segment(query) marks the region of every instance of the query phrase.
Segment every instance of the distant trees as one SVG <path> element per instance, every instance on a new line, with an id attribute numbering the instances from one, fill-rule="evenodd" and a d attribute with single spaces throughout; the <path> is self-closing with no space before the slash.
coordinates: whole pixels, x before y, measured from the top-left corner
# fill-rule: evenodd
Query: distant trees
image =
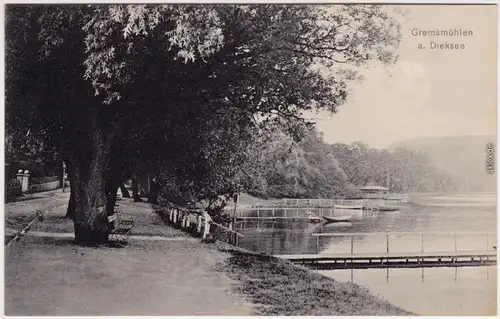
<path id="1" fill-rule="evenodd" d="M 276 133 L 269 141 L 267 146 L 262 148 L 263 164 L 261 171 L 266 173 L 257 177 L 260 181 L 250 192 L 256 195 L 270 197 L 313 198 L 354 197 L 361 196 L 357 188 L 370 183 L 389 187 L 393 192 L 417 192 L 450 191 L 454 190 L 455 185 L 449 176 L 444 172 L 436 168 L 424 154 L 411 150 L 400 148 L 391 153 L 386 150 L 374 149 L 360 142 L 353 143 L 349 145 L 340 143 L 330 145 L 324 142 L 320 133 L 311 129 L 300 142 L 296 143 L 284 134 Z"/>

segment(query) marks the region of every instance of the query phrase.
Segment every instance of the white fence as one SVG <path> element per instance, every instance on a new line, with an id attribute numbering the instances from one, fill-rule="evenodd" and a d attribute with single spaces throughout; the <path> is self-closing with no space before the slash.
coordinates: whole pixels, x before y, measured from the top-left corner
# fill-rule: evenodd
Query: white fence
<path id="1" fill-rule="evenodd" d="M 186 231 L 194 233 L 205 239 L 211 234 L 214 235 L 214 238 L 221 237 L 219 233 L 224 233 L 228 235 L 227 242 L 238 247 L 239 237 L 243 237 L 243 235 L 233 230 L 232 223 L 227 226 L 214 222 L 208 214 L 196 211 L 190 211 L 177 208 L 171 208 L 168 214 L 167 218 L 170 223 Z"/>

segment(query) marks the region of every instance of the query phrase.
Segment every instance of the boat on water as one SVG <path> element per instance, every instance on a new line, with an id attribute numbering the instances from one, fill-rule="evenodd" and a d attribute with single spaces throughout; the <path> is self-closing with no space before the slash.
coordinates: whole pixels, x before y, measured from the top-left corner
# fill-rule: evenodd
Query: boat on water
<path id="1" fill-rule="evenodd" d="M 367 206 L 363 208 L 363 210 L 368 211 L 390 212 L 399 211 L 402 209 L 402 206 L 396 206 L 380 205 L 376 205 L 378 206 L 369 207 Z"/>
<path id="2" fill-rule="evenodd" d="M 324 221 L 324 224 L 323 222 L 322 226 L 324 230 L 343 228 L 347 228 L 352 227 L 352 223 L 350 222 L 332 222 Z"/>
<path id="3" fill-rule="evenodd" d="M 353 216 L 323 216 L 324 219 L 328 222 L 347 222 L 351 221 L 352 217 Z"/>
<path id="4" fill-rule="evenodd" d="M 398 211 L 402 209 L 402 207 L 400 206 L 392 206 L 380 205 L 376 207 L 375 206 L 374 210 L 382 212 L 389 212 Z"/>

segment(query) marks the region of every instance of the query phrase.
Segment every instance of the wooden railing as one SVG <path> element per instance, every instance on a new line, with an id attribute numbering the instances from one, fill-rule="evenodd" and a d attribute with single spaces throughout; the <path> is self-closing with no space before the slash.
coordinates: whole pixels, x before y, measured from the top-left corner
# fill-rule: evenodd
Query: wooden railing
<path id="1" fill-rule="evenodd" d="M 425 252 L 425 236 L 449 236 L 453 238 L 454 247 L 454 251 L 458 253 L 457 237 L 462 236 L 480 236 L 484 237 L 485 243 L 485 252 L 496 250 L 496 241 L 494 242 L 490 240 L 493 236 L 496 238 L 496 233 L 476 232 L 455 232 L 451 233 L 443 232 L 390 232 L 386 233 L 321 233 L 313 234 L 316 239 L 316 254 L 319 254 L 320 248 L 320 237 L 350 237 L 350 253 L 354 255 L 355 237 L 376 237 L 385 236 L 386 247 L 385 252 L 379 252 L 381 253 L 390 254 L 390 238 L 396 236 L 416 236 L 420 237 L 421 254 Z"/>
<path id="2" fill-rule="evenodd" d="M 208 214 L 197 211 L 192 211 L 175 208 L 171 208 L 167 219 L 173 224 L 187 231 L 193 231 L 198 234 L 205 240 L 211 232 L 214 233 L 218 229 L 229 234 L 228 243 L 233 245 L 238 246 L 239 242 L 239 237 L 244 237 L 244 235 L 238 232 L 234 231 L 232 223 L 227 226 L 214 222 Z"/>
<path id="3" fill-rule="evenodd" d="M 43 221 L 44 217 L 44 212 L 42 211 L 37 211 L 33 217 L 30 221 L 23 229 L 18 232 L 14 234 L 13 238 L 10 239 L 5 246 L 8 247 L 12 245 L 13 243 L 17 241 L 30 230 L 33 224 L 38 221 Z"/>
<path id="4" fill-rule="evenodd" d="M 326 207 L 330 208 L 336 205 L 362 205 L 362 200 L 338 199 L 283 199 L 282 202 L 283 206 L 288 207 Z"/>
<path id="5" fill-rule="evenodd" d="M 309 211 L 319 216 L 333 216 L 334 208 L 296 208 L 292 207 L 280 208 L 254 208 L 248 207 L 246 208 L 240 208 L 236 210 L 236 217 L 242 219 L 300 219 L 302 218 L 307 219 L 308 215 L 305 213 Z M 248 216 L 244 211 L 250 211 L 255 212 L 254 216 Z"/>
<path id="6" fill-rule="evenodd" d="M 405 203 L 405 201 L 402 197 L 401 199 L 397 198 L 386 199 L 380 198 L 382 199 L 283 199 L 278 205 L 285 207 L 306 207 L 310 208 L 315 207 L 331 208 L 336 205 L 351 206 L 359 206 L 368 207 L 387 204 L 394 205 L 400 205 Z"/>

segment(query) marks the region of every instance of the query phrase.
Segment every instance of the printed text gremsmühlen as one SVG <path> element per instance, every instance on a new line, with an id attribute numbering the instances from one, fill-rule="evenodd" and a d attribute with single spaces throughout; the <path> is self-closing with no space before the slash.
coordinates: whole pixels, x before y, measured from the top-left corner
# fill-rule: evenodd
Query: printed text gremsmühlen
<path id="1" fill-rule="evenodd" d="M 414 36 L 465 36 L 465 37 L 469 36 L 473 36 L 473 31 L 469 30 L 464 30 L 460 28 L 454 28 L 438 30 L 424 30 L 416 28 L 412 28 L 410 33 Z"/>

